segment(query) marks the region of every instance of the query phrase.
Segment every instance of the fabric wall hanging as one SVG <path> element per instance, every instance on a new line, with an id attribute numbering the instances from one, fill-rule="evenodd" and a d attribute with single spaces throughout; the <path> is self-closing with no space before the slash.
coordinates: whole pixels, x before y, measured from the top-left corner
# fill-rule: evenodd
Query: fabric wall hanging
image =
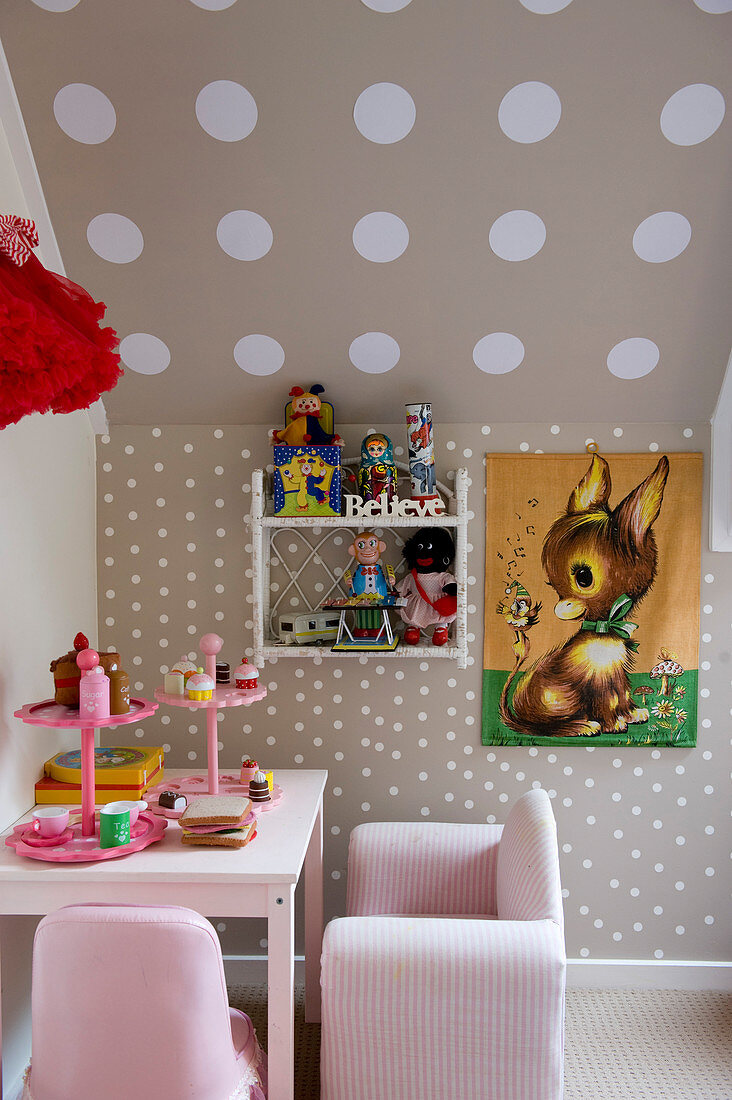
<path id="1" fill-rule="evenodd" d="M 486 563 L 482 743 L 520 745 L 655 745 L 690 746 L 696 745 L 702 461 L 701 454 L 557 455 L 526 456 L 501 454 L 487 456 Z"/>
<path id="2" fill-rule="evenodd" d="M 31 220 L 14 215 L 0 215 L 0 430 L 34 411 L 65 413 L 90 406 L 103 393 L 113 388 L 122 374 L 116 334 L 112 328 L 99 328 L 106 308 L 104 303 L 96 303 L 84 289 L 66 278 L 46 270 L 31 251 L 39 243 L 35 226 Z"/>

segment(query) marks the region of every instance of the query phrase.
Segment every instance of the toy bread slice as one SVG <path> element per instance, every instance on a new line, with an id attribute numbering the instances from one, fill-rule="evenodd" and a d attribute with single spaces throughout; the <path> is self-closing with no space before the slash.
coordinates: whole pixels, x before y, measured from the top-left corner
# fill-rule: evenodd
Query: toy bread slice
<path id="1" fill-rule="evenodd" d="M 183 845 L 208 846 L 236 848 L 240 848 L 244 846 L 256 837 L 256 829 L 253 824 L 242 828 L 213 833 L 203 834 L 183 833 L 181 839 Z"/>
<path id="2" fill-rule="evenodd" d="M 235 827 L 240 825 L 251 809 L 251 803 L 249 799 L 240 795 L 206 795 L 193 798 L 179 819 L 181 827 L 198 825 L 209 826 L 219 825 L 223 827 L 230 826 Z"/>

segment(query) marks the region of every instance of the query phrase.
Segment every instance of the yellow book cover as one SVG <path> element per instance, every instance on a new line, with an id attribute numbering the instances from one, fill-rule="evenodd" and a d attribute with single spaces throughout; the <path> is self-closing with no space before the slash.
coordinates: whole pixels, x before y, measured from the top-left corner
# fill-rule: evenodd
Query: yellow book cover
<path id="1" fill-rule="evenodd" d="M 95 747 L 95 784 L 109 788 L 114 784 L 124 788 L 131 785 L 140 786 L 145 785 L 154 772 L 158 772 L 163 768 L 164 756 L 162 747 L 113 747 Z M 77 749 L 57 754 L 45 763 L 44 768 L 45 775 L 62 783 L 80 784 L 81 770 L 81 751 Z"/>

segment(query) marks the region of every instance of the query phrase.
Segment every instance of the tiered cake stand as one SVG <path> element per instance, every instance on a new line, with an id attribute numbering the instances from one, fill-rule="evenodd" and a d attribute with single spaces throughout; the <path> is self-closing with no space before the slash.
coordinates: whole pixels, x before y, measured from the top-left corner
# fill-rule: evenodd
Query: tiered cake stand
<path id="1" fill-rule="evenodd" d="M 239 777 L 218 772 L 218 746 L 217 711 L 223 708 L 247 705 L 264 699 L 267 694 L 266 688 L 260 685 L 251 689 L 237 689 L 231 685 L 216 686 L 211 700 L 190 700 L 187 695 L 167 694 L 162 687 L 154 691 L 156 701 L 172 706 L 206 710 L 207 730 L 207 791 L 205 787 L 206 776 L 187 776 L 184 784 L 175 784 L 175 789 L 199 793 L 218 794 L 220 787 L 228 792 L 239 783 Z M 213 633 L 207 633 L 200 639 L 200 649 L 205 655 L 205 671 L 216 683 L 215 659 L 224 644 L 222 638 Z M 172 789 L 174 784 L 162 783 L 148 791 L 148 796 L 152 796 L 164 789 Z"/>
<path id="2" fill-rule="evenodd" d="M 54 845 L 47 847 L 25 842 L 24 838 L 29 828 L 28 822 L 17 827 L 7 841 L 20 854 L 51 861 L 85 861 L 122 856 L 145 847 L 163 835 L 165 824 L 151 814 L 141 813 L 136 824 L 133 836 L 128 844 L 106 849 L 99 848 L 97 820 L 95 814 L 94 734 L 97 729 L 139 722 L 153 714 L 158 708 L 158 704 L 143 698 L 131 698 L 129 713 L 114 715 L 102 720 L 96 720 L 93 727 L 84 726 L 79 710 L 56 704 L 53 699 L 26 705 L 13 714 L 27 724 L 60 729 L 81 729 L 81 806 L 80 817 Z"/>

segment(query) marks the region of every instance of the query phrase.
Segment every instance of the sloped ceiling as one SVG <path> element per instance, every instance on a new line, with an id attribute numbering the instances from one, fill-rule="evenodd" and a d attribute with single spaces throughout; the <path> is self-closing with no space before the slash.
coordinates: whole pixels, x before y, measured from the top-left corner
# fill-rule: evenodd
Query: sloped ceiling
<path id="1" fill-rule="evenodd" d="M 0 30 L 68 275 L 108 305 L 108 320 L 120 334 L 127 375 L 106 400 L 110 421 L 129 423 L 277 423 L 290 386 L 322 382 L 342 421 L 392 421 L 404 400 L 429 400 L 441 421 L 700 420 L 712 413 L 730 350 L 729 119 L 725 117 L 732 37 L 731 0 L 70 0 L 3 0 Z"/>

